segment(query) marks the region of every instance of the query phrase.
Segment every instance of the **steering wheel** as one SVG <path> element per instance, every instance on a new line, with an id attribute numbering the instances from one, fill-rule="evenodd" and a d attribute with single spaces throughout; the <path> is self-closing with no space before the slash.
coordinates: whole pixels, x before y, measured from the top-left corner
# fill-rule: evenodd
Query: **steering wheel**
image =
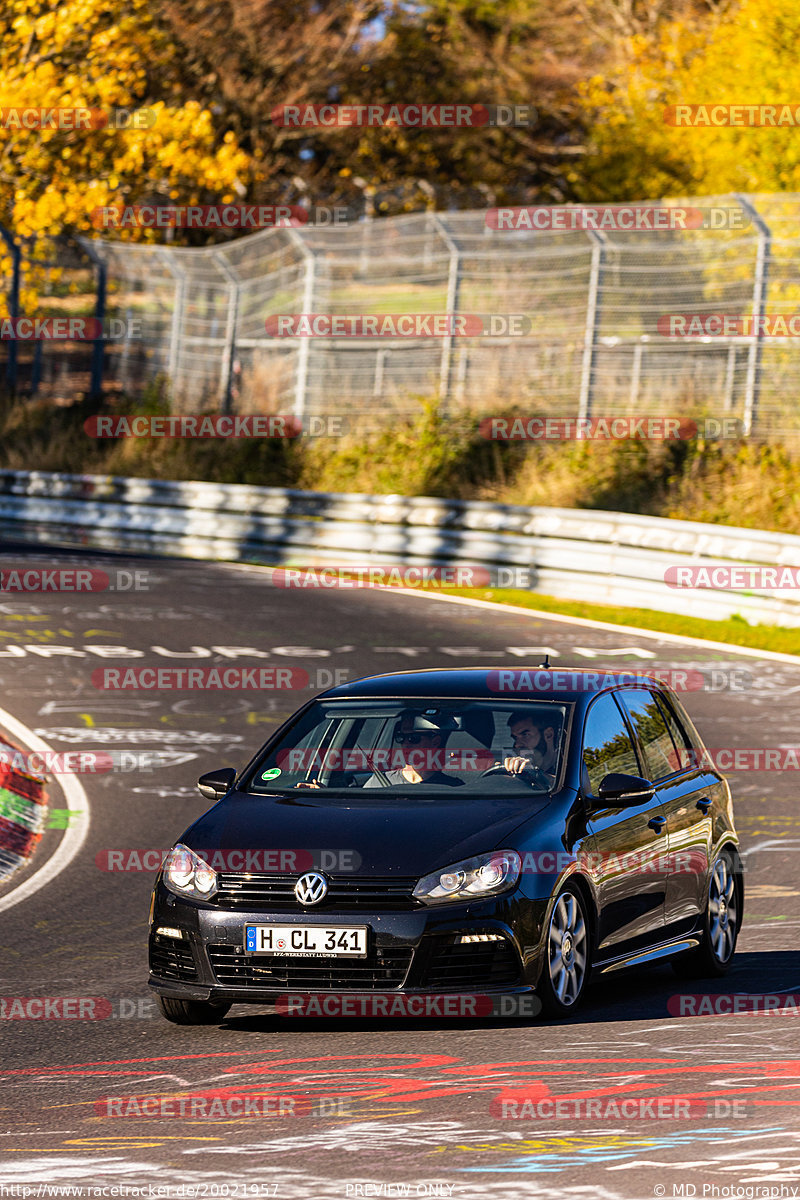
<path id="1" fill-rule="evenodd" d="M 518 773 L 521 778 L 532 786 L 546 791 L 550 789 L 550 782 L 544 772 L 533 764 L 531 764 Z M 503 763 L 496 763 L 481 773 L 481 778 L 503 774 L 511 777 L 515 774 L 507 770 Z"/>

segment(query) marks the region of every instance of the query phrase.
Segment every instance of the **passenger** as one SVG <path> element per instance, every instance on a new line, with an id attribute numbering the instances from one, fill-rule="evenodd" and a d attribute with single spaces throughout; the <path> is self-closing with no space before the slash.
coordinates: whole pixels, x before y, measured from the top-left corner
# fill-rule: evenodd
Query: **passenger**
<path id="1" fill-rule="evenodd" d="M 401 714 L 393 735 L 393 743 L 400 747 L 405 763 L 404 767 L 392 768 L 380 774 L 391 784 L 411 784 L 422 783 L 452 786 L 463 786 L 463 781 L 444 772 L 441 767 L 444 757 L 444 751 L 449 733 L 456 728 L 456 723 L 450 715 L 439 713 L 425 713 L 414 710 L 407 710 Z M 373 773 L 363 785 L 368 788 L 384 786 L 379 775 Z"/>

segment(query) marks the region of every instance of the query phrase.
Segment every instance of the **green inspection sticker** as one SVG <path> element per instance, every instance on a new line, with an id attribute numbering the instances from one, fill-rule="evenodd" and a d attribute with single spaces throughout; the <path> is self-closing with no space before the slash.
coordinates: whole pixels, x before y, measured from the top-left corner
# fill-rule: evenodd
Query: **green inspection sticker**
<path id="1" fill-rule="evenodd" d="M 262 780 L 269 780 L 274 779 L 280 776 L 282 772 L 280 768 L 274 767 L 263 772 L 261 776 Z"/>

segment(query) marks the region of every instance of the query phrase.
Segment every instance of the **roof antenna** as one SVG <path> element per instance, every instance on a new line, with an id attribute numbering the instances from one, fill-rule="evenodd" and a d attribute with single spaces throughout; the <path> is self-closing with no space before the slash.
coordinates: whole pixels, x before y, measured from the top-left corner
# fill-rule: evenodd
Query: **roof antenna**
<path id="1" fill-rule="evenodd" d="M 539 669 L 551 669 L 551 665 L 549 661 L 549 652 L 546 652 L 544 661 L 539 664 Z"/>

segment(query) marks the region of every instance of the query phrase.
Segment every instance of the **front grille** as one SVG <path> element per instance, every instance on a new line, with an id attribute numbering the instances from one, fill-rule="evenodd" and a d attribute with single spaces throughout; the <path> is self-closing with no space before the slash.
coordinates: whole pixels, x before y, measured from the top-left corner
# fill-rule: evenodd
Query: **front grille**
<path id="1" fill-rule="evenodd" d="M 150 936 L 149 948 L 150 970 L 155 975 L 163 978 L 186 981 L 193 981 L 197 979 L 197 970 L 191 948 L 187 941 L 157 934 Z"/>
<path id="2" fill-rule="evenodd" d="M 312 907 L 314 912 L 356 910 L 363 909 L 400 910 L 419 907 L 423 903 L 412 897 L 417 877 L 344 877 L 329 877 L 329 890 L 324 900 Z M 217 876 L 218 891 L 214 898 L 215 903 L 253 909 L 304 911 L 309 907 L 300 904 L 293 891 L 299 875 L 284 874 L 222 873 Z"/>
<path id="3" fill-rule="evenodd" d="M 425 975 L 423 987 L 432 989 L 450 990 L 454 989 L 479 991 L 484 988 L 515 984 L 519 982 L 520 968 L 518 957 L 512 944 L 505 940 L 467 944 L 436 945 L 432 950 Z"/>
<path id="4" fill-rule="evenodd" d="M 318 958 L 306 960 L 276 956 L 246 956 L 241 945 L 210 944 L 207 950 L 216 979 L 220 984 L 245 987 L 286 988 L 301 991 L 330 990 L 387 990 L 401 987 L 407 975 L 413 953 L 410 947 L 394 949 L 373 949 L 365 959 Z"/>

